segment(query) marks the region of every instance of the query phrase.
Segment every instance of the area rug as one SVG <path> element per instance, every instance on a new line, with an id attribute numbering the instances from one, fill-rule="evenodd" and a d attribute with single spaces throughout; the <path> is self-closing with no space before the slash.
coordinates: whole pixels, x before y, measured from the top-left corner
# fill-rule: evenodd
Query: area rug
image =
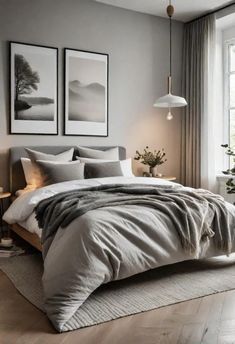
<path id="1" fill-rule="evenodd" d="M 80 308 L 80 320 L 79 327 L 90 326 L 125 316 L 196 298 L 216 293 L 230 290 L 235 288 L 235 255 L 231 255 L 229 258 L 224 256 L 200 261 L 189 261 L 170 265 L 146 272 L 124 280 L 110 283 L 101 287 L 94 292 Z M 19 292 L 28 300 L 38 308 L 43 311 L 43 295 L 41 279 L 43 271 L 42 256 L 36 255 L 21 256 L 8 259 L 0 259 L 0 268 L 10 279 Z"/>

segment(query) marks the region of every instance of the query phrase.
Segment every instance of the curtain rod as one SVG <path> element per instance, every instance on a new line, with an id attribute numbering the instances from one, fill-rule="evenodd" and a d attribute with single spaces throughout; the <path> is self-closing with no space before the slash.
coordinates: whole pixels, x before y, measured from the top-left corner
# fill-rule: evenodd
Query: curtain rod
<path id="1" fill-rule="evenodd" d="M 231 3 L 225 6 L 218 8 L 217 9 L 212 11 L 200 16 L 185 23 L 186 24 L 188 24 L 203 18 L 211 14 L 213 14 L 225 9 L 230 7 L 234 5 L 235 5 L 235 1 L 232 2 L 234 3 Z"/>

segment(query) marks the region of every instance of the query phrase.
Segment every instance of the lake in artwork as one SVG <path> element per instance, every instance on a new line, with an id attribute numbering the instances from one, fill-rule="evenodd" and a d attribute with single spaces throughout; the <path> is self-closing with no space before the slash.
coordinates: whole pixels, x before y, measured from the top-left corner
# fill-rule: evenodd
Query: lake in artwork
<path id="1" fill-rule="evenodd" d="M 21 97 L 18 104 L 18 108 L 15 108 L 15 119 L 18 120 L 24 120 L 49 121 L 53 121 L 54 119 L 54 103 L 53 99 L 40 97 L 36 98 L 25 97 Z"/>
<path id="2" fill-rule="evenodd" d="M 54 119 L 54 105 L 52 104 L 48 105 L 36 105 L 31 107 L 30 109 L 18 111 L 16 114 L 16 120 L 30 120 L 49 121 L 53 121 Z"/>

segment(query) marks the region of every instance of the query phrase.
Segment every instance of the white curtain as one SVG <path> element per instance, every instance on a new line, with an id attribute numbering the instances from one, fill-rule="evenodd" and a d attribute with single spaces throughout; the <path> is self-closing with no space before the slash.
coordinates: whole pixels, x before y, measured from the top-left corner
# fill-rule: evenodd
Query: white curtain
<path id="1" fill-rule="evenodd" d="M 216 178 L 216 150 L 221 149 L 216 139 L 215 133 L 216 131 L 216 96 L 215 92 L 216 78 L 215 79 L 216 72 L 215 68 L 216 54 L 216 21 L 215 14 L 207 17 L 207 30 L 205 35 L 204 48 L 204 73 L 203 77 L 204 87 L 204 95 L 201 120 L 201 187 L 209 190 L 215 192 L 217 191 Z M 221 127 L 224 125 L 221 122 Z"/>
<path id="2" fill-rule="evenodd" d="M 214 127 L 215 123 L 214 100 L 214 75 L 215 63 L 216 41 L 216 19 L 214 14 L 212 14 L 200 19 L 185 25 L 184 32 L 183 71 L 183 94 L 188 102 L 188 106 L 184 110 L 182 122 L 182 143 L 181 166 L 181 182 L 185 185 L 198 188 L 201 187 L 214 191 L 216 187 L 215 154 L 215 149 L 219 149 L 215 144 Z"/>

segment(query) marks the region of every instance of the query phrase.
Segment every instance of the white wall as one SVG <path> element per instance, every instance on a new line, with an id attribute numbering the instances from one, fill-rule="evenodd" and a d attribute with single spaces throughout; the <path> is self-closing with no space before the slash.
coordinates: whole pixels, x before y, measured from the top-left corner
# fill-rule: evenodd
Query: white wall
<path id="1" fill-rule="evenodd" d="M 0 144 L 0 184 L 6 188 L 8 183 L 7 160 L 8 147 L 20 145 L 61 145 L 65 144 L 100 145 L 121 145 L 126 146 L 128 155 L 133 157 L 136 149 L 141 149 L 146 145 L 156 148 L 165 148 L 169 160 L 162 168 L 162 172 L 180 177 L 180 147 L 181 125 L 180 110 L 176 110 L 174 120 L 170 122 L 165 119 L 166 111 L 154 109 L 152 105 L 155 99 L 166 92 L 166 81 L 169 65 L 169 34 L 168 23 L 166 19 L 138 13 L 97 3 L 90 0 L 0 0 L 0 7 Z M 8 135 L 9 100 L 8 75 L 9 58 L 8 53 L 8 43 L 11 40 L 59 47 L 59 136 Z M 63 60 L 62 47 L 74 48 L 106 53 L 110 54 L 109 123 L 109 138 L 85 137 L 67 137 L 62 135 L 63 127 Z M 182 24 L 174 21 L 173 34 L 173 89 L 176 94 L 181 94 L 181 82 Z"/>
<path id="2" fill-rule="evenodd" d="M 223 40 L 224 42 L 228 40 L 235 39 L 235 23 L 234 26 L 228 28 L 224 30 L 223 31 Z"/>

